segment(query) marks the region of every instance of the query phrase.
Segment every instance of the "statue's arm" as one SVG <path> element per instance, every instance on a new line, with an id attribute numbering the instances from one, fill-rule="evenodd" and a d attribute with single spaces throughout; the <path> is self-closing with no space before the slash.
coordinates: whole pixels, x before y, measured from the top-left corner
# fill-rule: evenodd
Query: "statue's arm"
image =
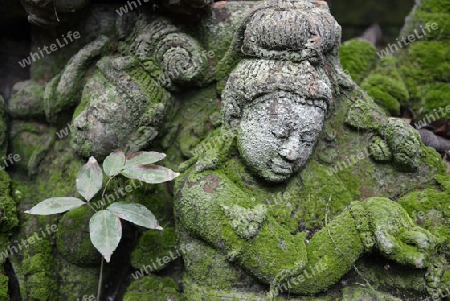
<path id="1" fill-rule="evenodd" d="M 430 253 L 433 249 L 433 237 L 426 231 L 414 226 L 404 209 L 396 203 L 386 198 L 371 198 L 361 203 L 356 201 L 313 236 L 307 246 L 303 232 L 293 236 L 268 213 L 264 214 L 264 206 L 253 201 L 225 176 L 209 174 L 192 179 L 188 179 L 191 174 L 187 174 L 182 181 L 178 183 L 176 214 L 182 226 L 193 235 L 207 242 L 228 256 L 230 262 L 235 262 L 263 282 L 271 285 L 272 290 L 288 289 L 296 294 L 315 293 L 325 290 L 336 282 L 353 267 L 354 263 L 362 254 L 375 248 L 387 257 L 401 263 L 422 268 L 428 265 Z"/>
<path id="2" fill-rule="evenodd" d="M 175 206 L 175 213 L 182 227 L 195 236 L 207 242 L 228 256 L 229 262 L 234 262 L 255 276 L 262 282 L 267 284 L 280 281 L 302 271 L 306 263 L 306 255 L 305 236 L 302 232 L 297 235 L 292 235 L 280 225 L 265 210 L 263 205 L 259 205 L 224 176 L 211 174 L 191 179 L 192 173 L 186 173 L 184 178 L 177 182 L 177 200 Z"/>

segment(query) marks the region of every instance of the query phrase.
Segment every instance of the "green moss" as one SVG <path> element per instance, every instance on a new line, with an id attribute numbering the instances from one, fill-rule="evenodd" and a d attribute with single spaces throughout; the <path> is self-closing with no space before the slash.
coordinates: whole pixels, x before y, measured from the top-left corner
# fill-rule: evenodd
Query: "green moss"
<path id="1" fill-rule="evenodd" d="M 23 295 L 28 299 L 33 300 L 45 301 L 50 300 L 56 300 L 58 295 L 57 282 L 53 268 L 53 262 L 52 247 L 48 240 L 40 240 L 30 248 L 24 252 L 24 258 L 22 267 L 26 281 L 23 289 L 27 292 Z"/>
<path id="2" fill-rule="evenodd" d="M 418 41 L 417 42 L 410 44 L 408 50 L 400 60 L 401 64 L 400 71 L 405 80 L 405 83 L 410 94 L 410 97 L 417 100 L 421 99 L 423 95 L 427 90 L 427 84 L 438 82 L 446 82 L 450 73 L 450 62 L 448 58 L 450 51 L 450 46 L 448 41 Z"/>
<path id="3" fill-rule="evenodd" d="M 440 154 L 436 152 L 436 150 L 430 147 L 424 146 L 426 145 L 421 144 L 421 149 L 422 155 L 420 159 L 422 162 L 422 164 L 425 164 L 433 174 L 440 175 L 442 175 L 446 173 L 446 165 L 441 158 Z"/>
<path id="4" fill-rule="evenodd" d="M 145 231 L 141 237 L 138 244 L 131 254 L 131 265 L 138 270 L 145 266 L 149 265 L 153 272 L 163 269 L 172 261 L 180 256 L 176 246 L 175 231 L 174 229 L 165 227 L 163 231 L 151 230 Z M 165 258 L 170 258 L 170 262 L 162 261 Z"/>
<path id="5" fill-rule="evenodd" d="M 386 141 L 377 136 L 372 139 L 371 144 L 369 147 L 369 151 L 371 155 L 376 161 L 381 162 L 388 162 L 392 160 L 392 154 Z"/>
<path id="6" fill-rule="evenodd" d="M 89 221 L 93 213 L 90 207 L 84 206 L 79 208 L 68 211 L 64 215 L 60 220 L 58 225 L 57 240 L 57 245 L 58 249 L 68 262 L 84 267 L 97 266 L 101 259 L 101 255 L 94 246 L 93 246 L 89 236 Z"/>
<path id="7" fill-rule="evenodd" d="M 51 135 L 50 128 L 34 122 L 13 121 L 11 127 L 11 153 L 20 155 L 20 161 L 15 162 L 15 166 L 27 170 L 29 166 L 30 159 L 38 153 L 43 153 L 38 150 L 42 150 L 46 149 L 45 145 L 48 145 L 50 140 L 54 139 Z"/>
<path id="8" fill-rule="evenodd" d="M 19 223 L 17 211 L 17 205 L 15 201 L 10 196 L 10 187 L 11 181 L 8 174 L 4 170 L 0 172 L 0 214 L 0 233 L 10 233 L 13 228 L 18 227 Z"/>
<path id="9" fill-rule="evenodd" d="M 8 293 L 8 284 L 9 278 L 0 272 L 0 301 L 9 301 L 10 299 Z"/>
<path id="10" fill-rule="evenodd" d="M 419 134 L 410 126 L 400 119 L 394 118 L 389 118 L 385 124 L 379 129 L 379 133 L 387 143 L 392 152 L 393 164 L 396 168 L 402 171 L 416 171 L 419 165 L 419 161 L 422 154 L 421 146 L 422 144 Z"/>
<path id="11" fill-rule="evenodd" d="M 376 50 L 374 46 L 370 43 L 363 40 L 355 39 L 353 40 L 347 41 L 340 46 L 339 51 L 340 60 L 344 70 L 348 71 L 353 80 L 358 84 L 360 84 L 370 71 L 374 68 L 376 61 Z"/>
<path id="12" fill-rule="evenodd" d="M 213 129 L 212 122 L 209 117 L 219 112 L 220 104 L 216 98 L 216 91 L 213 85 L 199 90 L 187 92 L 182 94 L 177 97 L 176 103 L 173 113 L 177 112 L 170 123 L 171 130 L 167 134 L 167 139 L 164 139 L 164 145 L 168 145 L 170 140 L 171 145 L 164 151 L 167 155 L 165 162 L 166 166 L 174 170 L 178 170 L 178 165 L 188 158 L 194 156 L 193 150 L 201 141 L 207 137 L 209 132 Z"/>
<path id="13" fill-rule="evenodd" d="M 429 188 L 424 190 L 411 192 L 402 197 L 398 201 L 402 206 L 418 224 L 428 230 L 438 238 L 438 242 L 444 252 L 450 257 L 450 233 L 447 231 L 450 226 L 449 220 L 450 216 L 450 191 L 440 192 L 434 189 Z M 449 181 L 447 177 L 447 184 Z"/>
<path id="14" fill-rule="evenodd" d="M 379 105 L 384 108 L 390 113 L 397 116 L 400 112 L 400 105 L 404 104 L 408 101 L 409 95 L 405 85 L 396 66 L 396 59 L 392 56 L 384 56 L 377 64 L 376 68 L 361 84 L 361 88 L 365 89 L 368 93 L 375 101 Z"/>
<path id="15" fill-rule="evenodd" d="M 99 278 L 100 267 L 99 266 L 91 268 L 81 267 L 71 264 L 63 257 L 58 254 L 55 259 L 55 263 L 57 267 L 59 280 L 60 279 L 64 280 L 58 283 L 58 300 L 75 301 L 82 301 L 84 296 L 88 297 L 92 295 L 96 295 Z M 105 265 L 103 271 L 103 279 L 106 279 L 110 277 L 110 273 L 107 265 Z M 85 300 L 90 300 L 89 298 L 85 298 Z M 100 259 L 97 263 L 100 264 Z"/>
<path id="16" fill-rule="evenodd" d="M 128 288 L 127 291 L 123 297 L 123 301 L 139 301 L 143 300 L 150 301 L 164 301 L 168 300 L 179 301 L 183 300 L 181 293 L 179 292 L 179 288 L 173 279 L 160 277 L 150 275 L 141 278 L 132 282 Z"/>
<path id="17" fill-rule="evenodd" d="M 348 275 L 353 279 L 352 283 L 364 283 L 366 287 L 370 284 L 370 287 L 364 290 L 366 293 L 389 292 L 397 296 L 401 296 L 401 300 L 421 300 L 417 297 L 421 296 L 425 298 L 428 294 L 426 292 L 426 286 L 427 286 L 424 275 L 427 270 L 421 269 L 413 269 L 404 265 L 398 264 L 392 261 L 386 261 L 382 259 L 374 254 L 369 258 L 360 259 L 356 264 L 357 271 L 353 271 Z M 380 265 L 380 259 L 385 263 Z M 378 300 L 370 298 L 369 300 Z M 398 294 L 400 290 L 402 293 Z"/>
<path id="18" fill-rule="evenodd" d="M 21 180 L 21 175 L 13 172 L 14 180 L 12 187 L 14 199 L 20 204 L 21 211 L 29 209 L 39 202 L 47 198 L 57 196 L 76 196 L 75 177 L 82 164 L 81 160 L 75 159 L 68 140 L 56 140 L 37 166 L 38 178 L 34 181 L 27 181 Z M 55 247 L 54 233 L 40 240 L 35 239 L 35 243 L 24 249 L 16 256 L 11 256 L 17 278 L 21 284 L 21 295 L 28 300 L 44 300 L 48 301 L 59 300 L 58 281 L 58 269 L 55 263 L 54 251 Z M 21 231 L 13 238 L 19 241 L 31 237 L 35 232 L 42 237 L 41 231 L 45 231 L 45 227 L 56 223 L 57 215 L 45 216 L 22 215 Z"/>
<path id="19" fill-rule="evenodd" d="M 450 106 L 448 100 L 448 95 L 450 95 L 450 85 L 447 83 L 430 83 L 432 84 L 422 86 L 423 92 L 421 101 L 421 105 L 423 109 L 423 111 L 419 117 L 427 118 L 427 122 L 428 121 L 432 122 L 441 119 L 450 119 Z"/>
<path id="20" fill-rule="evenodd" d="M 77 107 L 75 108 L 72 119 L 73 120 L 83 112 L 89 105 L 90 104 L 89 99 L 90 99 L 88 94 L 87 96 L 87 93 L 82 93 L 81 100 Z M 107 84 L 106 79 L 103 75 L 102 77 L 100 70 L 96 70 L 92 76 L 93 77 L 97 77 L 101 84 L 102 83 L 106 85 Z M 86 83 L 89 84 L 89 81 Z"/>
<path id="21" fill-rule="evenodd" d="M 345 123 L 357 129 L 374 130 L 380 128 L 382 124 L 386 122 L 386 117 L 380 107 L 375 104 L 371 99 L 367 97 L 366 99 L 357 98 L 351 105 L 348 111 Z"/>
<path id="22" fill-rule="evenodd" d="M 400 301 L 402 300 L 391 295 L 386 293 L 374 291 L 373 289 L 353 286 L 354 287 L 347 287 L 343 288 L 343 295 L 341 301 L 360 301 L 367 300 L 388 301 Z"/>

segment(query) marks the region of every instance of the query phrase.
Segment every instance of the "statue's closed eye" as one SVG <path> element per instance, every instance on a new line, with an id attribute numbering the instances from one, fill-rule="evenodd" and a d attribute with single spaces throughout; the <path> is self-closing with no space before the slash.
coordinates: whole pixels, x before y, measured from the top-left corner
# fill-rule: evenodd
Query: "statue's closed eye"
<path id="1" fill-rule="evenodd" d="M 287 138 L 289 133 L 288 132 L 286 129 L 282 128 L 277 128 L 279 129 L 274 129 L 271 131 L 272 133 L 276 138 L 283 139 Z"/>

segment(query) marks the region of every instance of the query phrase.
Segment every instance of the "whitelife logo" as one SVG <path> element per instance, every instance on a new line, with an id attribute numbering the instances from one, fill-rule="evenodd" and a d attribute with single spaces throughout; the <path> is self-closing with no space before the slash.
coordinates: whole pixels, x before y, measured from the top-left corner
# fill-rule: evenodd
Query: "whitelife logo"
<path id="1" fill-rule="evenodd" d="M 418 40 L 424 37 L 425 36 L 433 30 L 437 30 L 439 26 L 438 25 L 438 24 L 434 22 L 432 23 L 427 23 L 425 24 L 426 32 L 421 24 L 420 28 L 423 35 L 420 35 L 417 31 L 417 29 L 414 30 L 414 34 L 411 34 L 407 36 L 407 38 L 409 42 L 407 42 L 405 37 L 403 37 L 399 40 L 400 39 L 396 38 L 397 42 L 397 44 L 388 44 L 388 47 L 385 48 L 376 53 L 380 59 L 381 58 L 397 51 L 404 46 L 406 46 L 410 43 L 415 41 L 416 39 Z M 402 44 L 403 41 L 403 46 Z"/>
<path id="2" fill-rule="evenodd" d="M 117 14 L 120 16 L 121 16 L 128 13 L 130 11 L 137 8 L 145 3 L 149 2 L 151 0 L 142 0 L 143 3 L 141 3 L 141 0 L 138 0 L 134 1 L 127 1 L 127 4 L 123 6 L 116 10 Z"/>
<path id="3" fill-rule="evenodd" d="M 61 43 L 61 42 L 58 37 L 56 40 L 56 44 L 52 44 L 49 46 L 44 46 L 42 50 L 39 46 L 38 48 L 38 52 L 30 52 L 30 55 L 26 58 L 21 61 L 18 62 L 21 67 L 24 68 L 27 66 L 31 65 L 31 63 L 36 61 L 44 57 L 45 55 L 43 51 L 45 51 L 46 54 L 50 54 L 63 47 L 67 45 L 75 40 L 80 38 L 80 33 L 77 31 L 73 32 L 73 34 L 70 30 L 66 35 L 62 34 L 62 39 L 65 43 L 66 44 Z"/>

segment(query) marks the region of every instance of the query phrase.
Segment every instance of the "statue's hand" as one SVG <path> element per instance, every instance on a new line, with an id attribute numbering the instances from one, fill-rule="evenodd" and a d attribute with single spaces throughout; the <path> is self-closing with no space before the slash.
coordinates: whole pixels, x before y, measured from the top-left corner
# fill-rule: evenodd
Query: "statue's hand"
<path id="1" fill-rule="evenodd" d="M 379 129 L 380 133 L 388 147 L 391 154 L 390 160 L 391 158 L 395 166 L 401 170 L 408 171 L 416 171 L 419 164 L 419 159 L 422 154 L 421 148 L 420 137 L 416 131 L 402 120 L 395 118 L 389 118 L 385 124 Z M 376 152 L 371 151 L 372 156 L 376 159 Z"/>
<path id="2" fill-rule="evenodd" d="M 416 226 L 407 213 L 400 205 L 386 198 L 370 198 L 364 201 L 364 206 L 368 216 L 368 222 L 373 234 L 374 246 L 382 254 L 391 259 L 403 264 L 409 264 L 413 265 L 417 268 L 422 268 L 427 267 L 434 253 L 435 237 L 426 230 L 420 227 Z"/>

